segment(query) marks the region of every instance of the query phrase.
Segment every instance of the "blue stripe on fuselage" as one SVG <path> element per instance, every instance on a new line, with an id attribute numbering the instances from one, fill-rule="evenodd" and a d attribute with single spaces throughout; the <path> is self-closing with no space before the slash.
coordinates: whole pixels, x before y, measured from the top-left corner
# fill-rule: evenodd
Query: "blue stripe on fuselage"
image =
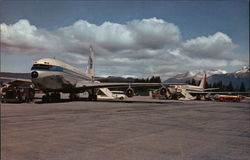
<path id="1" fill-rule="evenodd" d="M 43 71 L 58 72 L 62 72 L 66 74 L 67 74 L 83 79 L 87 80 L 91 80 L 90 78 L 86 76 L 71 70 L 58 66 L 53 66 L 49 69 L 33 69 L 30 71 Z"/>

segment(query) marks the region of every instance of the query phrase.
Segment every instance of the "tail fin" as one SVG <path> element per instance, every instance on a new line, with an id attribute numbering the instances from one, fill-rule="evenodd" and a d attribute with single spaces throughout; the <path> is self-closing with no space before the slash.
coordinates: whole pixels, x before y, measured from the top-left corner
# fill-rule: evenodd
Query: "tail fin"
<path id="1" fill-rule="evenodd" d="M 205 70 L 203 76 L 199 85 L 199 87 L 205 89 L 206 87 L 206 73 Z"/>
<path id="2" fill-rule="evenodd" d="M 88 62 L 87 71 L 86 71 L 88 75 L 90 75 L 93 80 L 94 74 L 94 65 L 93 61 L 94 59 L 94 51 L 92 46 L 90 46 L 89 49 L 89 57 Z"/>

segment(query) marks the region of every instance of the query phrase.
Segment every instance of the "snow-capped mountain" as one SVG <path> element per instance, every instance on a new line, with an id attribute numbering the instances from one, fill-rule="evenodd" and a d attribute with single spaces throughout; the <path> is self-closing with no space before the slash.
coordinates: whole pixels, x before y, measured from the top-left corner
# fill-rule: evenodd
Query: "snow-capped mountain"
<path id="1" fill-rule="evenodd" d="M 246 66 L 238 70 L 233 73 L 232 73 L 234 77 L 239 78 L 249 78 L 250 69 L 249 66 Z"/>
<path id="2" fill-rule="evenodd" d="M 236 74 L 245 73 L 249 72 L 250 68 L 249 66 L 245 66 L 239 70 L 234 72 Z"/>
<path id="3" fill-rule="evenodd" d="M 211 84 L 221 81 L 224 85 L 228 85 L 230 82 L 231 81 L 234 87 L 240 87 L 241 82 L 243 82 L 246 88 L 249 88 L 250 78 L 250 71 L 249 66 L 246 66 L 236 71 L 231 73 L 227 73 L 226 71 L 222 70 L 208 70 L 206 71 L 207 75 L 207 82 Z M 173 77 L 166 80 L 165 82 L 170 83 L 184 83 L 189 80 L 191 81 L 193 78 L 197 82 L 201 80 L 203 73 L 203 71 L 197 70 L 195 71 L 191 71 L 181 74 L 179 74 Z"/>
<path id="4" fill-rule="evenodd" d="M 198 81 L 202 78 L 204 71 L 202 70 L 196 70 L 192 71 L 189 71 L 182 74 L 178 74 L 175 76 L 166 80 L 165 82 L 170 82 L 168 83 L 175 82 L 186 82 L 184 81 L 195 79 L 197 81 Z M 210 69 L 211 70 L 206 70 L 206 74 L 208 78 L 209 77 L 216 74 L 225 74 L 228 72 L 224 70 L 220 70 Z"/>

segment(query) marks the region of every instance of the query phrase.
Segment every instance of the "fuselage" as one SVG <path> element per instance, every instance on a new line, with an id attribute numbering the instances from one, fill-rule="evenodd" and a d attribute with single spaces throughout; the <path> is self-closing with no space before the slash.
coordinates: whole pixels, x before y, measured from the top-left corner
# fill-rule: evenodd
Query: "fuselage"
<path id="1" fill-rule="evenodd" d="M 204 90 L 204 88 L 198 86 L 190 85 L 175 85 L 171 88 L 175 88 L 173 89 L 177 91 L 177 92 L 181 92 L 182 90 L 191 91 L 203 92 Z"/>
<path id="2" fill-rule="evenodd" d="M 204 88 L 199 86 L 190 85 L 186 85 L 186 87 L 184 84 L 183 88 L 190 91 L 204 91 Z"/>
<path id="3" fill-rule="evenodd" d="M 85 82 L 91 82 L 91 76 L 87 74 L 79 69 L 59 60 L 51 58 L 44 58 L 39 60 L 34 63 L 31 69 L 31 74 L 32 82 L 39 88 L 44 91 L 63 90 L 72 88 L 81 86 L 78 86 Z"/>

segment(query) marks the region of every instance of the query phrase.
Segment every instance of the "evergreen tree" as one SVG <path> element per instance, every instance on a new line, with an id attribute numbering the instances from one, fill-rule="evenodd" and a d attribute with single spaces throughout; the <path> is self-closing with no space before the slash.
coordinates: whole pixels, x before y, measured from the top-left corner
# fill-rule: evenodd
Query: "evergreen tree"
<path id="1" fill-rule="evenodd" d="M 228 85 L 226 86 L 226 90 L 229 91 L 234 91 L 234 88 L 231 81 L 230 81 Z"/>
<path id="2" fill-rule="evenodd" d="M 155 81 L 155 77 L 153 76 L 149 79 L 149 83 L 153 83 Z"/>
<path id="3" fill-rule="evenodd" d="M 219 81 L 216 85 L 218 89 L 219 87 L 219 91 L 225 91 L 225 87 L 222 83 L 222 81 Z"/>
<path id="4" fill-rule="evenodd" d="M 194 79 L 192 79 L 191 85 L 196 85 L 196 83 Z"/>
<path id="5" fill-rule="evenodd" d="M 160 76 L 156 76 L 155 79 L 155 83 L 161 83 L 161 79 Z"/>
<path id="6" fill-rule="evenodd" d="M 215 81 L 212 86 L 212 88 L 218 88 L 217 85 L 217 83 Z"/>
<path id="7" fill-rule="evenodd" d="M 206 88 L 212 88 L 211 84 L 206 82 Z"/>
<path id="8" fill-rule="evenodd" d="M 240 89 L 241 92 L 245 92 L 245 86 L 243 82 L 241 82 Z"/>
<path id="9" fill-rule="evenodd" d="M 239 87 L 237 86 L 234 87 L 234 92 L 239 92 Z"/>

